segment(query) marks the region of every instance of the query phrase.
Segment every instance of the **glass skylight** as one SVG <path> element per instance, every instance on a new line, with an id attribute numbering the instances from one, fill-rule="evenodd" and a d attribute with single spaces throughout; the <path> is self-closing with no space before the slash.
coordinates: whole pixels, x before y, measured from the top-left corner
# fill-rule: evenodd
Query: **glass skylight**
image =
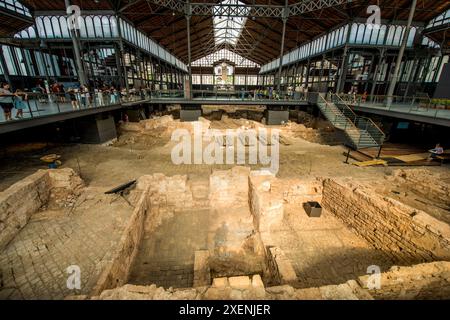
<path id="1" fill-rule="evenodd" d="M 191 66 L 212 66 L 221 61 L 229 61 L 237 67 L 245 67 L 256 68 L 260 66 L 258 64 L 235 53 L 227 49 L 221 49 L 208 55 L 193 62 Z"/>
<path id="2" fill-rule="evenodd" d="M 27 8 L 18 1 L 14 0 L 0 0 L 0 6 L 26 16 L 31 17 L 31 14 L 28 8 Z"/>
<path id="3" fill-rule="evenodd" d="M 245 4 L 237 0 L 224 0 L 218 5 L 213 7 L 213 24 L 215 40 L 216 45 L 221 45 L 219 44 L 225 43 L 233 45 L 233 46 L 237 44 L 238 39 L 245 25 L 247 17 L 241 17 L 221 16 L 221 8 L 228 6 L 230 7 L 235 6 L 245 6 Z M 243 9 L 244 13 L 247 14 L 250 12 L 250 9 Z"/>

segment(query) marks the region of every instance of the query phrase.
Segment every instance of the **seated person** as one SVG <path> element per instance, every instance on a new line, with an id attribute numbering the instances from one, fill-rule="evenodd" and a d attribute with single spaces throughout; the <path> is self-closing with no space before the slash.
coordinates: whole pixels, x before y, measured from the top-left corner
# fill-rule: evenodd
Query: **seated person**
<path id="1" fill-rule="evenodd" d="M 439 155 L 441 155 L 445 152 L 444 151 L 441 145 L 438 143 L 435 147 L 434 149 L 429 150 L 430 154 L 430 158 L 435 158 Z"/>

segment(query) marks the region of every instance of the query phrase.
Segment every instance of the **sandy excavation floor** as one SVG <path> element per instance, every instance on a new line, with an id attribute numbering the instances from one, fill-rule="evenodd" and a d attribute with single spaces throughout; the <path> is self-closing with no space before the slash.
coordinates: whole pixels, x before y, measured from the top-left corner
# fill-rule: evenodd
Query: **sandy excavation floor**
<path id="1" fill-rule="evenodd" d="M 143 175 L 161 172 L 169 176 L 179 174 L 195 174 L 206 177 L 215 169 L 230 169 L 234 165 L 204 165 L 186 164 L 176 165 L 172 163 L 170 155 L 173 144 L 170 144 L 170 134 L 165 133 L 162 128 L 143 134 L 137 134 L 133 132 L 123 132 L 116 143 L 112 146 L 86 145 L 77 145 L 56 146 L 43 151 L 37 151 L 22 155 L 13 155 L 9 157 L 3 157 L 0 161 L 0 190 L 4 190 L 10 185 L 37 170 L 46 166 L 38 158 L 49 153 L 57 153 L 62 155 L 63 167 L 71 167 L 91 186 L 108 188 L 137 178 Z M 372 167 L 360 168 L 343 163 L 345 159 L 343 154 L 346 150 L 342 145 L 331 146 L 307 141 L 299 136 L 312 136 L 307 134 L 292 134 L 286 129 L 289 145 L 280 143 L 280 166 L 277 176 L 281 178 L 315 176 L 324 177 L 351 176 L 355 178 L 365 178 L 378 177 L 382 174 L 389 173 L 393 169 L 382 167 Z M 230 128 L 237 128 L 236 119 L 227 119 L 226 123 L 212 121 L 211 127 Z M 449 170 L 443 167 L 429 169 L 432 170 Z M 248 165 L 254 169 L 259 168 L 259 165 Z M 316 140 L 317 133 L 312 133 L 314 137 L 309 140 Z M 245 125 L 246 121 L 241 119 L 241 125 Z"/>
<path id="2" fill-rule="evenodd" d="M 339 284 L 367 273 L 368 266 L 375 265 L 379 266 L 381 270 L 387 270 L 393 265 L 397 265 L 399 261 L 394 261 L 379 250 L 375 250 L 366 242 L 351 231 L 340 221 L 324 209 L 320 218 L 309 218 L 306 213 L 295 205 L 289 205 L 286 209 L 286 220 L 271 233 L 273 243 L 284 251 L 287 257 L 291 261 L 297 276 L 297 282 L 293 286 L 299 288 L 306 288 L 332 284 Z"/>
<path id="3" fill-rule="evenodd" d="M 66 267 L 79 263 L 90 277 L 84 278 L 84 288 L 88 291 L 94 286 L 100 272 L 103 261 L 108 260 L 108 251 L 118 240 L 131 211 L 129 202 L 117 195 L 103 195 L 106 190 L 144 175 L 163 172 L 166 176 L 188 175 L 207 182 L 212 171 L 218 169 L 230 169 L 235 165 L 176 165 L 172 163 L 170 155 L 173 144 L 170 140 L 170 133 L 164 126 L 148 132 L 140 133 L 123 129 L 117 142 L 111 146 L 85 145 L 65 145 L 2 158 L 0 165 L 0 191 L 26 176 L 45 166 L 38 158 L 44 154 L 57 153 L 62 155 L 63 167 L 73 168 L 82 178 L 88 187 L 85 191 L 84 201 L 72 209 L 44 210 L 35 215 L 26 226 L 0 255 L 1 277 L 3 288 L 0 292 L 0 298 L 60 298 L 73 293 L 66 290 Z M 274 234 L 274 238 L 292 262 L 299 280 L 297 287 L 308 287 L 342 282 L 365 273 L 368 265 L 377 264 L 385 270 L 394 263 L 354 234 L 336 219 L 326 212 L 321 220 L 311 220 L 290 207 L 287 214 L 289 222 L 281 226 Z M 165 221 L 154 233 L 144 238 L 130 275 L 130 283 L 141 284 L 156 283 L 165 287 L 184 287 L 192 285 L 193 250 L 214 249 L 221 240 L 218 224 L 226 222 L 227 212 L 216 211 L 207 207 L 181 212 L 173 219 Z M 346 177 L 368 181 L 380 181 L 394 169 L 386 167 L 369 167 L 361 168 L 344 163 L 344 147 L 332 146 L 309 141 L 320 141 L 320 133 L 292 123 L 281 129 L 284 143 L 280 147 L 280 167 L 277 178 Z M 229 119 L 220 122 L 212 121 L 211 127 L 220 129 L 235 128 L 249 123 L 245 120 Z M 426 168 L 431 171 L 448 175 L 448 166 Z M 449 222 L 445 210 L 437 213 L 443 221 Z M 257 264 L 251 274 L 260 271 Z M 261 166 L 255 165 L 250 167 L 255 170 Z M 221 276 L 219 263 L 217 276 Z"/>

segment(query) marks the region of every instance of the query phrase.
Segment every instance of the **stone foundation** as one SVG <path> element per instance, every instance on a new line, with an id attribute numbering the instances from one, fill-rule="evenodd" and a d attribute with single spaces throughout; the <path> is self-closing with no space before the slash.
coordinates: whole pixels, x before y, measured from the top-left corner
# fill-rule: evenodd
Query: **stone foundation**
<path id="1" fill-rule="evenodd" d="M 145 219 L 150 207 L 148 196 L 148 189 L 141 194 L 140 199 L 134 209 L 132 216 L 128 222 L 120 241 L 118 245 L 113 251 L 111 261 L 104 269 L 94 289 L 92 294 L 99 294 L 104 290 L 109 289 L 126 284 L 134 258 L 136 257 L 141 239 L 143 234 L 144 224 Z"/>
<path id="2" fill-rule="evenodd" d="M 93 300 L 126 300 L 130 299 L 145 300 L 209 300 L 213 299 L 234 300 L 249 299 L 286 300 L 362 300 L 385 299 L 450 299 L 450 262 L 435 262 L 406 267 L 393 267 L 388 272 L 380 274 L 381 280 L 381 289 L 366 289 L 367 277 L 363 277 L 340 284 L 302 289 L 296 289 L 288 285 L 275 286 L 265 288 L 259 275 L 239 277 L 221 278 L 214 279 L 211 286 L 186 289 L 166 289 L 154 285 L 148 286 L 142 286 L 126 285 L 115 289 L 103 291 L 99 296 L 92 297 Z M 87 299 L 86 295 L 76 297 L 67 297 L 71 299 Z M 421 275 L 420 279 L 416 278 L 419 273 Z"/>
<path id="3" fill-rule="evenodd" d="M 332 180 L 328 179 L 324 183 L 322 206 L 339 218 L 359 235 L 375 247 L 384 251 L 396 259 L 408 262 L 443 260 L 450 260 L 450 226 L 434 218 L 422 211 L 413 208 L 391 198 L 378 195 L 371 187 L 353 182 Z"/>
<path id="4" fill-rule="evenodd" d="M 76 196 L 83 186 L 83 182 L 75 172 L 69 168 L 64 169 L 50 170 L 39 170 L 35 173 L 19 181 L 4 191 L 0 193 L 0 251 L 2 251 L 21 229 L 25 226 L 32 215 L 43 206 L 54 205 L 63 206 L 67 197 Z"/>

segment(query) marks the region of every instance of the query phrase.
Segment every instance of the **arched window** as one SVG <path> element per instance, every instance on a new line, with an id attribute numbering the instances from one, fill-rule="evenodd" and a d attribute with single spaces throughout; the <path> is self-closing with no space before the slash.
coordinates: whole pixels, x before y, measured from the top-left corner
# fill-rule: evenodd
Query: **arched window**
<path id="1" fill-rule="evenodd" d="M 101 19 L 101 23 L 104 36 L 105 37 L 111 37 L 112 35 L 111 27 L 110 25 L 110 21 L 107 16 L 103 16 Z"/>
<path id="2" fill-rule="evenodd" d="M 415 36 L 416 34 L 417 29 L 416 27 L 412 27 L 410 30 L 407 42 L 407 46 L 411 47 L 413 45 Z"/>
<path id="3" fill-rule="evenodd" d="M 59 19 L 59 21 L 61 28 L 61 33 L 63 38 L 68 38 L 70 37 L 70 33 L 68 28 L 67 19 L 65 16 L 61 16 Z"/>
<path id="4" fill-rule="evenodd" d="M 59 20 L 58 17 L 54 16 L 51 18 L 51 22 L 53 29 L 54 33 L 54 37 L 57 38 L 62 38 L 62 34 L 61 29 L 59 24 Z"/>
<path id="5" fill-rule="evenodd" d="M 94 30 L 96 37 L 100 37 L 104 38 L 105 37 L 104 35 L 102 23 L 101 17 L 97 16 L 94 16 L 93 21 L 94 26 Z"/>
<path id="6" fill-rule="evenodd" d="M 81 39 L 82 38 L 88 38 L 87 31 L 85 20 L 86 17 L 81 17 L 78 19 L 79 23 L 80 30 L 79 30 Z"/>
<path id="7" fill-rule="evenodd" d="M 360 44 L 362 44 L 364 40 L 364 36 L 365 26 L 364 24 L 358 24 L 358 29 L 355 43 Z"/>
<path id="8" fill-rule="evenodd" d="M 395 32 L 395 34 L 393 40 L 392 45 L 397 46 L 399 46 L 402 40 L 405 28 L 402 26 L 397 26 Z"/>
<path id="9" fill-rule="evenodd" d="M 384 40 L 386 35 L 386 29 L 387 29 L 386 25 L 381 25 L 380 29 L 378 31 L 377 39 L 377 43 L 378 45 L 382 45 L 384 44 Z"/>
<path id="10" fill-rule="evenodd" d="M 357 36 L 358 30 L 358 25 L 355 23 L 353 23 L 351 28 L 349 42 L 352 43 L 356 43 Z"/>
<path id="11" fill-rule="evenodd" d="M 87 35 L 87 37 L 91 38 L 95 38 L 96 37 L 94 24 L 93 20 L 91 16 L 86 16 L 85 19 Z"/>
<path id="12" fill-rule="evenodd" d="M 389 29 L 386 41 L 386 45 L 390 46 L 393 45 L 394 37 L 396 29 L 396 27 L 392 25 L 389 28 Z"/>
<path id="13" fill-rule="evenodd" d="M 46 38 L 54 38 L 53 30 L 52 28 L 51 21 L 49 17 L 44 17 L 43 22 L 44 33 Z"/>
<path id="14" fill-rule="evenodd" d="M 118 37 L 118 23 L 115 17 L 113 16 L 112 16 L 109 18 L 110 24 L 111 33 L 112 37 Z"/>

